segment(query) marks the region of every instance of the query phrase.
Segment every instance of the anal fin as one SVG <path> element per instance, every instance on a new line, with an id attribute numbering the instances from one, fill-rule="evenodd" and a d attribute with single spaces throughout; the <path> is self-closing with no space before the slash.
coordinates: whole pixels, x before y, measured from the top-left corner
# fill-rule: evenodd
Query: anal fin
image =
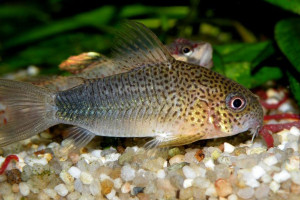
<path id="1" fill-rule="evenodd" d="M 69 129 L 69 134 L 67 138 L 63 141 L 63 149 L 61 150 L 63 154 L 67 154 L 68 153 L 79 149 L 87 145 L 95 136 L 95 134 L 86 129 L 84 129 L 80 127 L 73 127 Z"/>

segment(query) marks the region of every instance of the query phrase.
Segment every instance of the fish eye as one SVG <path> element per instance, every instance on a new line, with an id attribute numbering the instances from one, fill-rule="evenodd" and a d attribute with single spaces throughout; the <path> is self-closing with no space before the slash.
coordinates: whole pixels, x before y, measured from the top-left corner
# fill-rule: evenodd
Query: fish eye
<path id="1" fill-rule="evenodd" d="M 237 94 L 229 94 L 226 98 L 226 106 L 230 109 L 234 111 L 241 111 L 245 108 L 246 102 L 245 98 L 241 95 Z"/>
<path id="2" fill-rule="evenodd" d="M 186 46 L 182 48 L 182 53 L 186 56 L 190 56 L 192 53 L 193 52 L 191 48 L 187 46 Z"/>

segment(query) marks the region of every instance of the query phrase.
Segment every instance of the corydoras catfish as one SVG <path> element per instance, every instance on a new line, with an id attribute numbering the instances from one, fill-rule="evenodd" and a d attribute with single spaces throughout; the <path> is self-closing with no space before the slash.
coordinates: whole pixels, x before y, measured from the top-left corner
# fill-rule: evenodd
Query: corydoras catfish
<path id="1" fill-rule="evenodd" d="M 112 62 L 105 56 L 96 52 L 86 52 L 75 56 L 71 56 L 60 64 L 59 67 L 61 70 L 65 70 L 73 74 L 86 78 L 99 78 L 124 72 L 125 71 L 115 71 Z M 166 46 L 166 47 L 173 57 L 177 60 L 179 60 L 205 67 L 209 69 L 211 68 L 213 63 L 212 60 L 213 49 L 211 45 L 207 42 L 197 42 L 182 38 L 178 38 L 172 43 Z"/>
<path id="2" fill-rule="evenodd" d="M 98 79 L 82 79 L 82 83 L 64 91 L 52 90 L 27 83 L 0 79 L 0 102 L 6 106 L 8 119 L 5 126 L 0 127 L 0 147 L 32 136 L 50 127 L 60 123 L 73 125 L 76 127 L 70 137 L 75 142 L 75 146 L 82 146 L 86 144 L 96 135 L 114 137 L 150 137 L 154 139 L 147 143 L 147 147 L 160 147 L 184 145 L 201 139 L 216 138 L 234 135 L 249 130 L 255 135 L 258 129 L 262 126 L 263 116 L 262 108 L 256 96 L 239 84 L 219 74 L 208 69 L 174 59 L 154 34 L 142 24 L 135 22 L 125 22 L 118 33 L 118 39 L 114 49 L 115 55 L 111 60 L 115 67 L 128 70 L 126 72 Z"/>

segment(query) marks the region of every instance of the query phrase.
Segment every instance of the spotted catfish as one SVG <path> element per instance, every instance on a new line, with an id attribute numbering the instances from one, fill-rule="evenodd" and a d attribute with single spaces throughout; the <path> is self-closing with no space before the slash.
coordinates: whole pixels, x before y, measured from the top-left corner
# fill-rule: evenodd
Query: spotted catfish
<path id="1" fill-rule="evenodd" d="M 112 67 L 114 67 L 110 59 L 103 55 L 95 52 L 87 52 L 75 56 L 71 56 L 66 60 L 59 65 L 59 69 L 68 71 L 73 74 L 76 74 L 82 77 L 89 78 L 99 78 L 120 73 L 124 71 L 118 71 Z M 175 59 L 205 67 L 210 69 L 213 63 L 212 60 L 212 56 L 213 50 L 211 44 L 204 42 L 197 42 L 191 41 L 187 39 L 182 38 L 178 38 L 172 43 L 166 46 L 169 51 Z"/>
<path id="2" fill-rule="evenodd" d="M 216 138 L 234 135 L 249 130 L 255 135 L 263 120 L 263 113 L 257 97 L 247 89 L 235 82 L 226 78 L 221 75 L 206 68 L 174 59 L 169 52 L 152 32 L 142 24 L 135 22 L 125 22 L 118 33 L 119 38 L 114 49 L 115 55 L 111 60 L 114 66 L 126 72 L 99 79 L 82 79 L 82 83 L 70 89 L 58 91 L 33 85 L 28 83 L 0 79 L 0 100 L 6 107 L 8 117 L 7 124 L 0 128 L 0 147 L 34 135 L 52 126 L 60 123 L 73 125 L 76 127 L 70 136 L 76 147 L 83 146 L 95 136 L 124 137 L 149 137 L 154 138 L 146 146 L 155 147 L 176 146 L 191 143 L 200 139 Z"/>

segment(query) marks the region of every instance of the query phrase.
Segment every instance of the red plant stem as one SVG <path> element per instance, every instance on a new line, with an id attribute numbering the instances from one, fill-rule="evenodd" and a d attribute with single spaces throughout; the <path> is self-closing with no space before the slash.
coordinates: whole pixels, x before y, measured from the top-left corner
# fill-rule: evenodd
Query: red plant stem
<path id="1" fill-rule="evenodd" d="M 300 119 L 300 115 L 288 113 L 284 113 L 282 114 L 268 115 L 264 116 L 264 120 L 266 121 L 274 119 L 274 120 L 289 119 L 296 119 L 294 120 Z"/>
<path id="2" fill-rule="evenodd" d="M 260 97 L 260 99 L 266 100 L 265 99 L 269 98 L 268 97 L 265 91 L 263 90 L 259 90 L 254 93 Z"/>
<path id="3" fill-rule="evenodd" d="M 268 130 L 263 127 L 259 132 L 260 135 L 262 136 L 266 143 L 268 148 L 274 147 L 274 140 L 272 134 L 270 134 Z"/>
<path id="4" fill-rule="evenodd" d="M 17 163 L 19 160 L 19 158 L 15 155 L 10 155 L 6 157 L 5 160 L 2 165 L 0 169 L 0 175 L 3 174 L 3 173 L 6 169 L 11 160 L 15 160 Z"/>
<path id="5" fill-rule="evenodd" d="M 298 121 L 294 122 L 281 124 L 270 124 L 264 125 L 262 129 L 259 132 L 259 133 L 264 139 L 266 143 L 268 148 L 270 148 L 274 146 L 274 141 L 272 135 L 269 133 L 278 132 L 284 129 L 289 129 L 294 126 L 298 128 L 300 128 L 300 121 Z"/>
<path id="6" fill-rule="evenodd" d="M 269 104 L 266 102 L 261 100 L 260 102 L 262 106 L 266 108 L 267 109 L 276 109 L 288 99 L 287 95 L 285 95 L 285 97 L 276 104 Z"/>

